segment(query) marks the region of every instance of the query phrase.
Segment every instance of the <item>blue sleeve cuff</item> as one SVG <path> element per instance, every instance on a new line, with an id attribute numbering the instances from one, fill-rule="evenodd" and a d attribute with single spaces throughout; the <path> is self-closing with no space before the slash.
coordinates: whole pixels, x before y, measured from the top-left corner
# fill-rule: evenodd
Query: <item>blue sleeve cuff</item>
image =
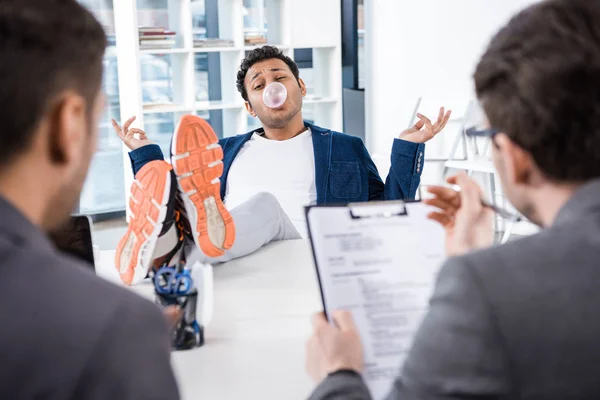
<path id="1" fill-rule="evenodd" d="M 424 160 L 425 144 L 421 143 L 414 143 L 399 139 L 395 139 L 392 148 L 390 173 L 386 182 L 386 198 L 394 199 L 413 200 L 416 195 L 424 165 Z"/>
<path id="2" fill-rule="evenodd" d="M 404 166 L 413 166 L 412 171 L 417 174 L 421 174 L 424 162 L 425 144 L 423 143 L 415 143 L 399 139 L 394 139 L 392 150 L 392 165 L 399 161 Z"/>
<path id="3" fill-rule="evenodd" d="M 132 169 L 135 176 L 142 167 L 149 162 L 157 160 L 164 160 L 164 157 L 162 151 L 159 146 L 155 144 L 150 144 L 131 151 L 129 154 Z"/>

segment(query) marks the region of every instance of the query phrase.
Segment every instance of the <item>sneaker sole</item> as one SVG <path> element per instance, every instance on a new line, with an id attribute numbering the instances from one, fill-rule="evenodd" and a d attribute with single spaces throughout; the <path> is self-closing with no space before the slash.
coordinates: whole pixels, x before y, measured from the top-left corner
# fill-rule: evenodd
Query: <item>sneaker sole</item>
<path id="1" fill-rule="evenodd" d="M 235 228 L 233 219 L 221 200 L 220 191 L 220 178 L 223 172 L 223 152 L 218 143 L 218 139 L 211 126 L 204 120 L 196 116 L 186 115 L 181 119 L 173 136 L 171 152 L 171 159 L 174 171 L 178 181 L 179 188 L 195 240 L 204 254 L 209 257 L 218 257 L 224 254 L 224 250 L 230 249 L 235 240 Z M 214 236 L 221 236 L 214 233 L 216 229 L 224 231 L 222 238 Z"/>
<path id="2" fill-rule="evenodd" d="M 127 231 L 118 244 L 115 259 L 115 264 L 122 280 L 125 284 L 130 285 L 140 281 L 145 278 L 152 260 L 152 256 L 167 213 L 167 206 L 170 198 L 171 176 L 172 167 L 166 161 L 152 161 L 142 167 L 137 174 L 134 182 L 131 187 L 131 193 L 129 201 L 130 219 Z"/>

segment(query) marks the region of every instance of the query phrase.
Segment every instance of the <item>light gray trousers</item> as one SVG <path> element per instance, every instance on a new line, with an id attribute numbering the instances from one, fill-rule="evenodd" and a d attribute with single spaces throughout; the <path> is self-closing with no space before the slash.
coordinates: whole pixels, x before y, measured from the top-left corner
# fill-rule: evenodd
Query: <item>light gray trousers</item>
<path id="1" fill-rule="evenodd" d="M 272 194 L 264 192 L 254 196 L 244 203 L 230 210 L 236 229 L 236 237 L 233 246 L 222 256 L 214 258 L 208 257 L 198 251 L 193 258 L 203 263 L 211 264 L 225 262 L 245 256 L 255 252 L 263 246 L 273 241 L 300 239 L 301 236 L 281 207 L 277 199 Z"/>

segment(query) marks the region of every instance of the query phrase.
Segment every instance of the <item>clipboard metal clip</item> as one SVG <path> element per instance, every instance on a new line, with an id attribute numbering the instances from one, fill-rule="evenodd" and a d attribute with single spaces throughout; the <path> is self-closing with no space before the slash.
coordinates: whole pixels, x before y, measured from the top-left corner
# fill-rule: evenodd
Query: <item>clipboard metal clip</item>
<path id="1" fill-rule="evenodd" d="M 351 203 L 347 206 L 352 219 L 375 218 L 389 218 L 408 215 L 405 202 L 398 200 L 393 201 L 381 201 L 362 203 Z"/>

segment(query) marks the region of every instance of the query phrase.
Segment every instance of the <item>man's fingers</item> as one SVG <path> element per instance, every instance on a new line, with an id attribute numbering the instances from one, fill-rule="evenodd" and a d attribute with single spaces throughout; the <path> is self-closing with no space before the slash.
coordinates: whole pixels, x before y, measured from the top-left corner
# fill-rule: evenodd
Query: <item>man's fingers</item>
<path id="1" fill-rule="evenodd" d="M 417 113 L 416 115 L 419 119 L 425 123 L 427 123 L 431 124 L 431 120 L 427 117 L 424 115 L 420 113 Z"/>
<path id="2" fill-rule="evenodd" d="M 427 218 L 436 222 L 437 222 L 445 228 L 449 226 L 453 223 L 453 218 L 443 213 L 435 212 L 430 212 L 427 216 Z"/>
<path id="3" fill-rule="evenodd" d="M 448 177 L 446 180 L 447 183 L 455 185 L 456 183 L 457 185 L 457 175 L 455 175 Z"/>
<path id="4" fill-rule="evenodd" d="M 431 199 L 426 199 L 425 198 L 424 203 L 433 207 L 435 207 L 447 213 L 454 214 L 458 209 L 452 202 L 446 201 L 439 198 L 429 198 Z"/>
<path id="5" fill-rule="evenodd" d="M 440 123 L 443 119 L 445 113 L 445 109 L 444 107 L 440 107 L 439 114 L 438 112 L 438 117 L 436 123 L 436 124 Z"/>
<path id="6" fill-rule="evenodd" d="M 111 121 L 113 128 L 118 135 L 122 138 L 123 138 L 123 135 L 122 130 L 118 123 L 113 119 L 111 119 Z"/>
<path id="7" fill-rule="evenodd" d="M 328 322 L 323 312 L 319 312 L 319 313 L 314 314 L 311 320 L 313 328 L 316 332 L 316 330 L 322 328 L 324 324 L 327 326 Z"/>
<path id="8" fill-rule="evenodd" d="M 405 130 L 400 134 L 400 138 L 404 137 L 410 134 L 416 133 L 417 132 L 422 128 L 424 124 L 423 121 L 420 120 L 411 127 Z"/>
<path id="9" fill-rule="evenodd" d="M 418 131 L 423 128 L 424 124 L 424 122 L 423 120 L 419 120 L 414 124 L 413 128 L 415 132 Z"/>
<path id="10" fill-rule="evenodd" d="M 356 326 L 351 312 L 346 310 L 335 310 L 332 315 L 335 323 L 341 331 L 346 332 L 352 331 L 356 331 Z"/>
<path id="11" fill-rule="evenodd" d="M 417 115 L 421 120 L 424 123 L 425 129 L 423 132 L 424 137 L 425 136 L 423 141 L 429 140 L 435 136 L 435 134 L 431 120 L 425 116 L 419 113 Z"/>
<path id="12" fill-rule="evenodd" d="M 417 117 L 420 119 L 423 124 L 424 125 L 430 127 L 432 124 L 431 120 L 424 115 L 419 113 L 416 113 Z"/>
<path id="13" fill-rule="evenodd" d="M 130 126 L 136 118 L 136 116 L 133 116 L 126 121 L 123 126 L 123 132 L 126 134 Z"/>
<path id="14" fill-rule="evenodd" d="M 130 134 L 133 138 L 134 133 L 139 135 L 139 139 L 142 140 L 147 139 L 146 133 L 142 129 L 136 128 L 131 128 L 128 133 L 129 136 Z"/>
<path id="15" fill-rule="evenodd" d="M 461 188 L 460 195 L 462 206 L 473 210 L 474 211 L 481 207 L 481 199 L 480 188 L 474 180 L 467 176 L 467 173 L 461 172 L 454 177 L 453 181 Z"/>
<path id="16" fill-rule="evenodd" d="M 433 127 L 435 135 L 436 134 L 437 134 L 443 130 L 448 122 L 451 115 L 451 111 L 445 112 L 445 110 L 443 106 L 440 110 L 440 116 L 439 114 L 438 119 L 436 122 Z"/>
<path id="17" fill-rule="evenodd" d="M 316 337 L 317 336 L 311 335 L 309 339 L 305 342 L 305 346 L 307 355 L 310 355 L 315 346 L 318 342 L 318 341 Z M 307 356 L 307 360 L 308 362 L 308 358 Z"/>
<path id="18" fill-rule="evenodd" d="M 447 124 L 449 121 L 452 114 L 452 111 L 450 110 L 448 110 L 443 120 L 443 123 L 440 130 L 444 129 Z"/>
<path id="19" fill-rule="evenodd" d="M 446 125 L 447 121 L 448 122 L 446 119 L 446 110 L 444 107 L 440 107 L 440 113 L 438 114 L 438 118 L 433 125 L 433 131 L 434 135 L 436 135 L 442 131 Z"/>
<path id="20" fill-rule="evenodd" d="M 441 199 L 447 201 L 451 202 L 456 208 L 460 207 L 460 196 L 458 192 L 453 189 L 447 187 L 439 186 L 431 186 L 427 188 L 428 192 Z"/>

